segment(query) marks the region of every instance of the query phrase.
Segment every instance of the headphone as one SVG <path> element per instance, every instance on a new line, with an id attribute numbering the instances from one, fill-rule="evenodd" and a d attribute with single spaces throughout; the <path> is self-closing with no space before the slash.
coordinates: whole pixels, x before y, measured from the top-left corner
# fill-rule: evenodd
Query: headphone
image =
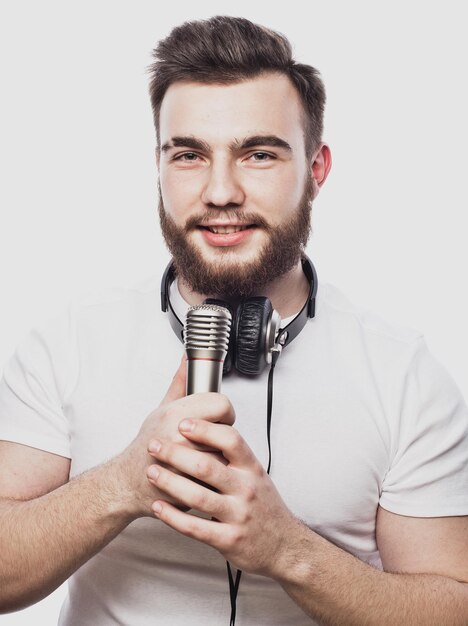
<path id="1" fill-rule="evenodd" d="M 316 270 L 308 256 L 304 255 L 301 260 L 303 270 L 309 285 L 309 294 L 301 310 L 285 328 L 280 329 L 281 318 L 267 297 L 257 296 L 242 299 L 235 310 L 226 302 L 210 298 L 205 300 L 203 304 L 213 304 L 226 307 L 231 313 L 233 319 L 228 351 L 223 368 L 223 373 L 227 374 L 234 368 L 243 375 L 254 376 L 259 375 L 267 365 L 271 364 L 275 352 L 279 354 L 302 330 L 308 319 L 315 317 L 315 302 L 318 285 Z M 178 337 L 183 342 L 184 325 L 177 315 L 170 301 L 170 287 L 176 276 L 175 266 L 172 259 L 166 268 L 161 281 L 161 310 L 168 313 L 171 326 Z"/>

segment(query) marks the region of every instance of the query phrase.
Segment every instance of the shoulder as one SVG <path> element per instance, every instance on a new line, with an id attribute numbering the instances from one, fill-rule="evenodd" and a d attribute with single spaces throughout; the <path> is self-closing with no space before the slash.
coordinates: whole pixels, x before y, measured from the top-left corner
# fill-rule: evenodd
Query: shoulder
<path id="1" fill-rule="evenodd" d="M 148 317 L 153 318 L 161 311 L 159 301 L 159 277 L 153 275 L 127 286 L 104 286 L 84 291 L 75 295 L 59 309 L 35 323 L 18 343 L 17 352 L 26 354 L 41 351 L 56 361 L 61 354 L 65 359 L 71 353 L 77 351 L 78 344 L 93 342 L 100 338 L 124 335 L 126 330 L 144 325 Z"/>
<path id="2" fill-rule="evenodd" d="M 326 282 L 319 285 L 320 295 L 319 312 L 324 322 L 333 325 L 336 329 L 343 328 L 349 331 L 353 329 L 369 340 L 407 345 L 412 345 L 423 337 L 423 333 L 414 327 L 396 322 L 360 303 L 354 302 L 346 292 L 331 283 Z"/>
<path id="3" fill-rule="evenodd" d="M 415 355 L 425 343 L 424 335 L 419 329 L 398 322 L 356 301 L 340 288 L 330 283 L 319 284 L 317 303 L 317 321 L 315 337 L 322 354 L 326 353 L 336 369 L 347 372 L 347 375 L 356 376 L 387 391 L 392 397 L 396 392 L 396 387 L 400 388 L 405 371 L 410 367 Z"/>
<path id="4" fill-rule="evenodd" d="M 160 277 L 156 275 L 151 275 L 145 278 L 126 286 L 111 286 L 107 285 L 77 294 L 69 304 L 69 315 L 73 318 L 76 328 L 97 328 L 101 331 L 105 332 L 117 326 L 133 325 L 143 318 L 149 316 L 154 317 L 161 314 L 159 289 Z"/>
<path id="5" fill-rule="evenodd" d="M 160 278 L 154 274 L 125 286 L 119 285 L 105 285 L 97 288 L 84 291 L 76 295 L 70 304 L 75 308 L 84 310 L 128 303 L 139 300 L 148 296 L 158 295 Z"/>

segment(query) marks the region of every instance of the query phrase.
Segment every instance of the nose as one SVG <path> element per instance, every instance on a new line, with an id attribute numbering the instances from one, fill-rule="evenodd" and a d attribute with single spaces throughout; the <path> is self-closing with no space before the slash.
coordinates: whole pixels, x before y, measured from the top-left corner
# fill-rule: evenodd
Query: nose
<path id="1" fill-rule="evenodd" d="M 237 175 L 234 169 L 235 165 L 227 160 L 223 162 L 221 159 L 215 162 L 213 161 L 207 173 L 208 178 L 202 192 L 201 198 L 204 204 L 211 206 L 232 208 L 232 205 L 242 205 L 245 198 L 244 192 Z"/>

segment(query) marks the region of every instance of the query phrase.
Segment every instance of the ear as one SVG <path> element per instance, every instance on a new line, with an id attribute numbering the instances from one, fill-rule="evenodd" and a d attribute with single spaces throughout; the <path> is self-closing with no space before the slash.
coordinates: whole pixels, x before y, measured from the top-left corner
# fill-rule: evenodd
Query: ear
<path id="1" fill-rule="evenodd" d="M 332 162 L 331 152 L 329 147 L 326 143 L 321 143 L 314 154 L 311 165 L 312 175 L 314 190 L 314 199 L 318 194 L 321 187 L 325 181 L 331 168 Z"/>

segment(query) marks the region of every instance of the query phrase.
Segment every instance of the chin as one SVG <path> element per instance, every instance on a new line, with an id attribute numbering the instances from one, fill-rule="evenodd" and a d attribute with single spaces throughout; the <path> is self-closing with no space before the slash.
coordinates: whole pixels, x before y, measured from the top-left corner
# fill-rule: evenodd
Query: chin
<path id="1" fill-rule="evenodd" d="M 200 237 L 192 237 L 192 244 L 199 254 L 201 259 L 206 263 L 216 262 L 218 264 L 232 264 L 239 263 L 246 264 L 253 263 L 260 258 L 260 253 L 263 247 L 259 237 L 255 237 L 255 241 L 249 241 L 248 243 L 229 246 L 214 246 L 206 242 Z"/>

